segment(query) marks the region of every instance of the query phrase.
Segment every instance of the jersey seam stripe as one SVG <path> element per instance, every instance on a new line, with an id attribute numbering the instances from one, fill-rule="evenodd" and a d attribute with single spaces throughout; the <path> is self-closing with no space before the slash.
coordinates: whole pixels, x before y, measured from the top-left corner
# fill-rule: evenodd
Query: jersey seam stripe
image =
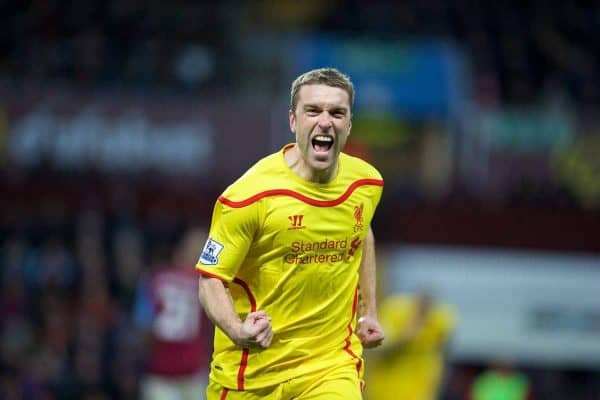
<path id="1" fill-rule="evenodd" d="M 240 362 L 240 366 L 238 370 L 237 380 L 238 390 L 244 390 L 244 379 L 245 371 L 247 367 L 248 358 L 249 354 L 249 348 L 243 348 Z M 247 295 L 250 303 L 251 308 L 251 312 L 255 312 L 257 307 L 255 298 L 250 289 L 247 283 L 240 278 L 236 277 L 233 282 L 239 285 L 243 288 Z"/>
<path id="2" fill-rule="evenodd" d="M 348 330 L 349 334 L 345 341 L 345 345 L 344 350 L 353 358 L 357 360 L 356 370 L 359 375 L 361 370 L 363 361 L 361 357 L 357 356 L 350 348 L 351 344 L 351 340 L 350 339 L 353 333 L 352 322 L 355 318 L 357 309 L 358 301 L 358 288 L 356 288 L 354 297 L 353 301 L 352 312 L 352 316 L 348 325 Z"/>
<path id="3" fill-rule="evenodd" d="M 225 400 L 227 396 L 229 390 L 227 388 L 223 388 L 220 398 L 220 400 Z"/>
<path id="4" fill-rule="evenodd" d="M 352 183 L 341 196 L 336 199 L 330 200 L 320 200 L 309 197 L 290 189 L 277 189 L 267 190 L 256 194 L 246 199 L 239 201 L 231 200 L 223 196 L 218 197 L 218 201 L 232 208 L 242 208 L 250 205 L 263 198 L 273 196 L 290 196 L 313 206 L 320 207 L 331 207 L 336 206 L 344 202 L 358 187 L 367 185 L 376 186 L 383 186 L 384 184 L 383 180 L 377 179 L 361 179 Z"/>
<path id="5" fill-rule="evenodd" d="M 211 273 L 197 267 L 196 266 L 196 271 L 200 274 L 206 277 L 219 279 L 221 281 L 225 283 L 228 283 L 227 279 L 218 275 Z"/>

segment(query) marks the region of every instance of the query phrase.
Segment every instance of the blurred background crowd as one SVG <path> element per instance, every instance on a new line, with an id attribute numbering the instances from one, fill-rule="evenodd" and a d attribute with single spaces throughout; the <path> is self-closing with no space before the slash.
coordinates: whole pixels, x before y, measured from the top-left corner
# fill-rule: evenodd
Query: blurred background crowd
<path id="1" fill-rule="evenodd" d="M 440 341 L 429 336 L 403 353 L 413 356 L 431 344 L 445 361 L 439 398 L 486 400 L 498 380 L 488 374 L 518 375 L 507 399 L 586 400 L 600 397 L 600 302 L 596 289 L 600 281 L 600 3 L 582 0 L 566 2 L 519 1 L 473 2 L 464 0 L 354 1 L 133 1 L 29 1 L 0 3 L 0 269 L 0 399 L 79 399 L 138 398 L 150 348 L 136 317 L 141 282 L 155 270 L 173 263 L 173 254 L 185 232 L 208 225 L 217 195 L 255 160 L 293 140 L 287 124 L 289 88 L 294 77 L 312 67 L 333 66 L 352 76 L 357 93 L 349 152 L 364 157 L 380 169 L 387 185 L 373 227 L 378 240 L 382 300 L 416 293 L 424 288 L 449 312 L 430 324 Z M 391 301 L 391 313 L 409 306 Z M 405 345 L 410 335 L 399 332 L 399 343 Z M 410 328 L 417 332 L 426 318 L 419 319 Z"/>

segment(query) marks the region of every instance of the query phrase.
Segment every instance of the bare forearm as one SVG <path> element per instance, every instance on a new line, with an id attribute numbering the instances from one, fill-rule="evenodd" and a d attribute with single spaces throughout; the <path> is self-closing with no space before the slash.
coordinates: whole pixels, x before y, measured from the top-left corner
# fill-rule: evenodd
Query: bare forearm
<path id="1" fill-rule="evenodd" d="M 206 313 L 216 326 L 220 328 L 235 344 L 243 348 L 254 347 L 258 347 L 265 348 L 269 347 L 273 338 L 273 332 L 269 316 L 262 310 L 251 312 L 246 316 L 244 322 L 240 319 L 234 308 L 233 301 L 230 294 L 221 281 L 215 278 L 201 277 L 199 283 L 199 299 L 204 308 Z"/>
<path id="2" fill-rule="evenodd" d="M 232 299 L 228 291 L 219 279 L 201 276 L 199 282 L 199 299 L 207 315 L 215 325 L 224 332 L 235 342 L 239 334 L 242 323 L 234 308 Z"/>
<path id="3" fill-rule="evenodd" d="M 376 271 L 375 260 L 374 237 L 370 226 L 365 239 L 359 274 L 360 296 L 361 294 L 360 313 L 361 317 L 358 319 L 357 330 L 357 334 L 362 344 L 366 348 L 373 348 L 381 345 L 385 336 L 377 318 L 376 295 Z"/>
<path id="4" fill-rule="evenodd" d="M 365 240 L 359 274 L 359 280 L 361 299 L 361 308 L 360 312 L 362 316 L 371 316 L 376 317 L 377 313 L 376 298 L 376 268 L 375 245 L 374 235 L 370 227 L 365 239 Z"/>

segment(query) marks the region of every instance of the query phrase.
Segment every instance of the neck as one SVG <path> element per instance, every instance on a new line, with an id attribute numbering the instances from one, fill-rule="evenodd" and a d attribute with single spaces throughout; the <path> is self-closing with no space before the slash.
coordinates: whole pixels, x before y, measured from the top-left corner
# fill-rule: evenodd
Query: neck
<path id="1" fill-rule="evenodd" d="M 302 157 L 297 145 L 295 145 L 284 152 L 284 157 L 287 165 L 293 172 L 301 178 L 307 181 L 317 183 L 328 183 L 336 176 L 338 163 L 336 162 L 329 168 L 322 170 L 316 170 L 310 167 Z"/>

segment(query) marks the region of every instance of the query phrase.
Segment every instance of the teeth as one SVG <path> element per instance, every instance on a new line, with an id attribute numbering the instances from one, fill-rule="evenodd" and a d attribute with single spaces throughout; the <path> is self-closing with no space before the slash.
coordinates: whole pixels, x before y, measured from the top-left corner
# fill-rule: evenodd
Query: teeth
<path id="1" fill-rule="evenodd" d="M 315 140 L 327 142 L 332 142 L 333 140 L 334 139 L 328 136 L 318 135 L 315 138 Z"/>

